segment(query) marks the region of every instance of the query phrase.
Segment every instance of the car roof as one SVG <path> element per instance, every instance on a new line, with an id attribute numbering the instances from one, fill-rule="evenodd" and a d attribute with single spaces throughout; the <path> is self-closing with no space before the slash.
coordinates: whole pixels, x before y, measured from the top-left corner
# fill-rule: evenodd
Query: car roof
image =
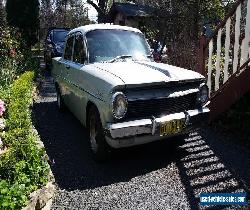
<path id="1" fill-rule="evenodd" d="M 60 27 L 62 28 L 58 27 L 52 27 L 47 30 L 49 31 L 55 30 L 64 31 L 70 31 L 70 28 L 66 28 Z"/>
<path id="2" fill-rule="evenodd" d="M 68 34 L 71 34 L 75 32 L 79 32 L 79 31 L 83 33 L 85 35 L 87 32 L 100 29 L 110 30 L 114 29 L 123 30 L 131 31 L 139 33 L 143 33 L 138 29 L 126 26 L 115 25 L 107 24 L 89 24 L 91 25 L 87 25 L 76 28 L 70 31 Z"/>

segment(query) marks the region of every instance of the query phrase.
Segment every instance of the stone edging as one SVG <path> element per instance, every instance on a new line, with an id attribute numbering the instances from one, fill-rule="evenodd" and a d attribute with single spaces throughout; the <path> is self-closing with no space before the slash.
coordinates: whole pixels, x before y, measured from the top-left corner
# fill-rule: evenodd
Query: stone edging
<path id="1" fill-rule="evenodd" d="M 53 198 L 56 191 L 56 187 L 54 184 L 54 180 L 55 180 L 52 172 L 50 166 L 49 167 L 49 180 L 50 180 L 46 185 L 39 189 L 33 192 L 29 195 L 29 202 L 27 206 L 23 208 L 21 209 L 23 210 L 50 210 L 51 208 Z M 44 145 L 40 138 L 39 139 L 37 143 L 39 148 L 44 148 Z M 37 129 L 33 128 L 33 132 L 37 135 L 38 135 Z M 44 155 L 48 156 L 47 154 Z"/>
<path id="2" fill-rule="evenodd" d="M 50 180 L 46 185 L 39 189 L 33 192 L 29 195 L 29 202 L 27 206 L 21 209 L 24 210 L 50 210 L 51 208 L 53 198 L 56 191 L 56 187 L 54 183 L 55 181 L 53 180 L 55 180 L 52 172 L 50 166 L 49 167 L 49 180 Z M 36 81 L 35 89 L 33 92 L 33 100 L 36 100 L 38 96 L 37 94 L 40 86 L 41 85 L 41 81 Z M 41 137 L 37 138 L 39 139 L 37 143 L 39 148 L 44 148 L 44 145 L 40 138 Z M 33 127 L 33 132 L 38 136 L 39 136 L 37 130 Z M 46 153 L 45 155 L 48 157 L 48 156 Z"/>
<path id="3" fill-rule="evenodd" d="M 37 190 L 30 194 L 30 198 L 29 203 L 26 207 L 22 208 L 22 210 L 50 210 L 51 208 L 53 197 L 54 196 L 56 187 L 55 186 L 53 183 L 54 182 L 48 182 L 46 186 L 42 187 L 42 188 Z"/>

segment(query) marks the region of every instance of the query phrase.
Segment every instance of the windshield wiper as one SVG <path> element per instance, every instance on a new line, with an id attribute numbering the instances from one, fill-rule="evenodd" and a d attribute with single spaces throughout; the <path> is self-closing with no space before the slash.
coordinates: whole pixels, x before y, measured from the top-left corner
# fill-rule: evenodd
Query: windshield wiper
<path id="1" fill-rule="evenodd" d="M 109 61 L 108 62 L 112 63 L 121 59 L 132 58 L 134 57 L 131 55 L 121 55 L 119 56 L 118 56 L 113 59 Z"/>

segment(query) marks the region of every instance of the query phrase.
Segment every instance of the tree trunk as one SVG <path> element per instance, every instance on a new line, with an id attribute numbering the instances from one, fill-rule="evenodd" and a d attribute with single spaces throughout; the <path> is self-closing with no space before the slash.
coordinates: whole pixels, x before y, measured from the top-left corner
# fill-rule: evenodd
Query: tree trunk
<path id="1" fill-rule="evenodd" d="M 98 1 L 98 5 L 96 4 L 91 0 L 87 0 L 87 4 L 88 3 L 95 8 L 98 13 L 98 23 L 105 23 L 107 19 L 106 18 L 106 6 L 107 0 L 100 0 Z"/>
<path id="2" fill-rule="evenodd" d="M 102 12 L 100 13 L 98 13 L 98 23 L 105 23 L 106 21 L 105 9 L 106 1 L 104 0 L 99 0 L 98 5 Z"/>

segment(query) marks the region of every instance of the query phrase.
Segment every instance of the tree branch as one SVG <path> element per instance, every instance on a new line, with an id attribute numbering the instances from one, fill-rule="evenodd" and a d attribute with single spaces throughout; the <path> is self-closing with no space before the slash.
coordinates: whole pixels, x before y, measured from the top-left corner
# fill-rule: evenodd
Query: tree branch
<path id="1" fill-rule="evenodd" d="M 103 10 L 96 4 L 91 0 L 87 0 L 87 3 L 94 7 L 99 14 L 105 14 Z"/>

